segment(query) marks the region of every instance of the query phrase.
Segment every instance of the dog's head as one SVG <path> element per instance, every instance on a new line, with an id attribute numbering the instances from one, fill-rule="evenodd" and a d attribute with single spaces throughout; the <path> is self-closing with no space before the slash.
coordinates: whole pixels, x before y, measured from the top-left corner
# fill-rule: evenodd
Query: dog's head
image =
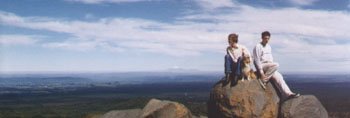
<path id="1" fill-rule="evenodd" d="M 250 64 L 250 56 L 243 56 L 242 60 L 243 58 L 242 63 L 242 65 L 247 66 L 251 65 Z"/>
<path id="2" fill-rule="evenodd" d="M 243 56 L 241 64 L 242 66 L 241 70 L 244 77 L 252 78 L 256 78 L 256 74 L 255 76 L 254 72 L 251 67 L 250 64 L 251 61 L 249 56 Z"/>

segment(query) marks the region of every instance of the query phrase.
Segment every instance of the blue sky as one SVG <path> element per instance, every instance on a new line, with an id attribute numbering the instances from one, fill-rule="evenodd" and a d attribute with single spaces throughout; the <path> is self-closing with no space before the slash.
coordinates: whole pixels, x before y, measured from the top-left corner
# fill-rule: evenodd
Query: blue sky
<path id="1" fill-rule="evenodd" d="M 270 43 L 275 61 L 279 63 L 281 72 L 321 72 L 325 73 L 344 72 L 350 73 L 350 0 L 266 0 L 260 1 L 252 0 L 114 0 L 0 0 L 0 72 L 105 72 L 156 71 L 178 70 L 223 71 L 225 49 L 227 45 L 227 35 L 234 32 L 239 34 L 239 43 L 246 46 L 251 51 L 255 45 L 261 41 L 260 32 L 267 30 L 272 33 Z"/>

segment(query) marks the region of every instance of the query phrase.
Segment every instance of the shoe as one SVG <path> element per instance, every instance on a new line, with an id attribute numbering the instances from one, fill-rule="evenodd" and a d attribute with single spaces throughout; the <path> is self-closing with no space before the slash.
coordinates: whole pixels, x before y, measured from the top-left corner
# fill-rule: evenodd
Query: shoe
<path id="1" fill-rule="evenodd" d="M 260 79 L 258 79 L 259 83 L 264 90 L 266 89 L 266 83 L 264 82 Z"/>
<path id="2" fill-rule="evenodd" d="M 300 94 L 298 93 L 294 93 L 290 95 L 289 94 L 288 99 L 294 98 L 296 98 L 300 97 Z"/>

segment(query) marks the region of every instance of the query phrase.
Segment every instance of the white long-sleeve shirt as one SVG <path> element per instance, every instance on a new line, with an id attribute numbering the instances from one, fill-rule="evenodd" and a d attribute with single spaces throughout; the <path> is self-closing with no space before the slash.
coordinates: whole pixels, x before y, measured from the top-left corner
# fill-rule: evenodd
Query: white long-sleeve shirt
<path id="1" fill-rule="evenodd" d="M 234 62 L 237 62 L 239 57 L 244 56 L 250 56 L 250 52 L 249 51 L 245 46 L 237 44 L 237 47 L 239 48 L 234 48 L 230 46 L 227 47 L 227 52 L 231 57 Z M 244 52 L 244 55 L 241 54 Z"/>
<path id="2" fill-rule="evenodd" d="M 261 43 L 258 43 L 254 48 L 253 50 L 254 64 L 256 68 L 257 69 L 261 72 L 263 72 L 261 63 L 266 63 L 273 62 L 273 58 L 271 48 L 272 47 L 268 44 L 267 43 L 264 47 Z"/>

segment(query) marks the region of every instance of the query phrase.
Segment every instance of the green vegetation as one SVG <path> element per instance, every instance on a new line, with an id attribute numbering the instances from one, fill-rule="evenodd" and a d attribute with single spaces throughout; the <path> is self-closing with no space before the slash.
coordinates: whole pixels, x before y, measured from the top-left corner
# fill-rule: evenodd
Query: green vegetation
<path id="1" fill-rule="evenodd" d="M 142 109 L 148 102 L 152 98 L 167 100 L 177 101 L 187 106 L 195 114 L 205 114 L 206 102 L 209 95 L 209 89 L 197 89 L 200 88 L 209 88 L 210 84 L 193 84 L 192 86 L 187 84 L 178 84 L 166 85 L 160 84 L 156 85 L 152 84 L 150 85 L 132 85 L 128 86 L 111 88 L 101 87 L 87 88 L 69 92 L 59 92 L 47 94 L 18 94 L 0 95 L 0 118 L 87 118 L 103 114 L 112 110 L 118 110 L 140 108 Z"/>
<path id="2" fill-rule="evenodd" d="M 3 106 L 2 104 L 0 107 L 0 118 L 85 118 L 88 116 L 94 116 L 98 114 L 102 114 L 111 110 L 122 109 L 138 108 L 142 108 L 150 99 L 149 97 L 138 97 L 129 99 L 114 97 L 110 98 L 108 97 L 104 98 L 100 96 L 94 98 L 88 97 L 84 97 L 76 96 L 75 98 L 73 97 L 65 98 L 67 97 L 56 97 L 56 99 L 51 99 L 51 101 L 45 101 L 46 97 L 39 97 L 35 99 L 25 100 L 19 100 L 9 101 L 8 105 Z M 45 102 L 38 103 L 43 100 Z M 30 103 L 27 102 L 30 101 Z"/>

